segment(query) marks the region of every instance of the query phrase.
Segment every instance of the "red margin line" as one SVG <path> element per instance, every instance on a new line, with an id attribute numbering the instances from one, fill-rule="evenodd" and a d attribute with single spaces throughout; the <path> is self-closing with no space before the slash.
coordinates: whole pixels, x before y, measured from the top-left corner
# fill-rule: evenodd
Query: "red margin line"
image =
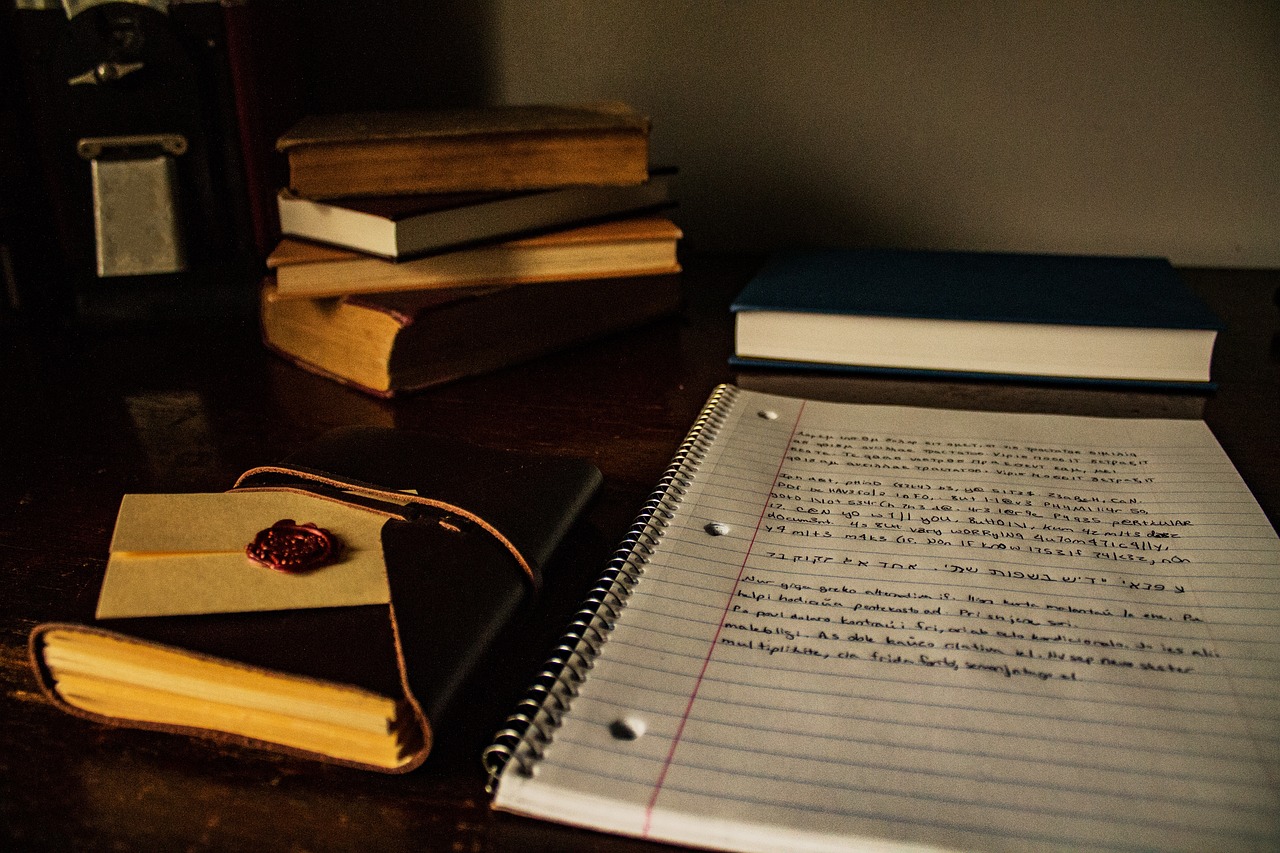
<path id="1" fill-rule="evenodd" d="M 728 596 L 722 614 L 685 709 L 681 718 L 646 808 L 641 837 L 649 837 L 654 808 L 664 785 L 666 777 L 674 759 L 674 755 L 679 745 L 686 725 L 715 649 L 734 596 L 739 588 L 746 565 L 754 549 L 754 545 L 769 504 L 769 496 L 766 495 L 754 530 L 733 587 Z M 771 494 L 780 474 L 806 406 L 803 400 L 768 491 Z"/>

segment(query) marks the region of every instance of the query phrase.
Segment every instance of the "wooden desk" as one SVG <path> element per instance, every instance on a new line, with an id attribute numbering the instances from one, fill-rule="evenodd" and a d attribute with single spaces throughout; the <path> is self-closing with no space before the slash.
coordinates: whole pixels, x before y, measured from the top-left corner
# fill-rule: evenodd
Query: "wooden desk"
<path id="1" fill-rule="evenodd" d="M 623 336 L 395 402 L 378 402 L 299 371 L 262 351 L 252 318 L 158 331 L 104 332 L 3 329 L 0 494 L 0 658 L 4 688 L 0 750 L 0 822 L 8 850 L 148 850 L 654 850 L 660 847 L 490 812 L 478 755 L 656 481 L 711 389 L 720 381 L 861 401 L 1071 413 L 1203 417 L 1214 430 L 1274 523 L 1280 518 L 1280 346 L 1275 273 L 1190 271 L 1184 274 L 1231 327 L 1218 346 L 1214 367 L 1221 390 L 1206 395 L 858 378 L 829 379 L 761 373 L 734 375 L 726 364 L 732 336 L 726 305 L 756 266 L 750 259 L 693 259 L 685 276 L 689 304 L 684 315 Z M 180 737 L 99 727 L 57 711 L 38 693 L 26 660 L 26 635 L 37 622 L 69 618 L 93 609 L 119 496 L 127 492 L 219 491 L 249 466 L 270 462 L 328 428 L 346 424 L 383 424 L 470 439 L 484 445 L 583 456 L 601 468 L 607 481 L 578 545 L 560 563 L 540 612 L 494 652 L 485 677 L 468 686 L 429 763 L 409 776 L 391 777 L 215 746 Z"/>

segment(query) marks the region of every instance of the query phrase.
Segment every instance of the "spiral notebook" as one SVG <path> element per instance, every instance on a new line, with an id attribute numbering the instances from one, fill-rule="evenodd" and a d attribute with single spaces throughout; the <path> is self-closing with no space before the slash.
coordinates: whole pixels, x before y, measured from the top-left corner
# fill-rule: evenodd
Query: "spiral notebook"
<path id="1" fill-rule="evenodd" d="M 1280 848 L 1280 539 L 1204 422 L 966 412 L 810 402 L 723 386 L 715 391 L 636 524 L 535 685 L 484 755 L 496 787 L 494 808 L 607 832 L 720 850 L 1259 850 Z"/>

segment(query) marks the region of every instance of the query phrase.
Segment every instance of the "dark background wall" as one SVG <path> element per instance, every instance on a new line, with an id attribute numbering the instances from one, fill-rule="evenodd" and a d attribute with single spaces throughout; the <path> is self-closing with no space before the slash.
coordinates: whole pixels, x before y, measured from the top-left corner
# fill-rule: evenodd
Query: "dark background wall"
<path id="1" fill-rule="evenodd" d="M 932 0 L 923 3 L 870 0 L 671 0 L 595 2 L 490 2 L 493 32 L 491 84 L 496 95 L 509 100 L 614 97 L 630 100 L 653 114 L 655 154 L 684 167 L 684 219 L 691 243 L 730 248 L 809 242 L 1164 255 L 1189 265 L 1274 266 L 1280 263 L 1280 3 L 1178 0 Z"/>

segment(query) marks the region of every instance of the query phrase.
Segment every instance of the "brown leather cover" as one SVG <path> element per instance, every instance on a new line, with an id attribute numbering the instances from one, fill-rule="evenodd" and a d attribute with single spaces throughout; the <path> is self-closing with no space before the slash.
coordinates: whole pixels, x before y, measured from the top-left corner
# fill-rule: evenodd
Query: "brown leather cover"
<path id="1" fill-rule="evenodd" d="M 601 483 L 599 470 L 584 461 L 484 449 L 420 434 L 379 427 L 356 427 L 333 431 L 279 465 L 251 470 L 235 488 L 288 488 L 341 494 L 352 503 L 381 504 L 376 492 L 413 492 L 433 502 L 412 504 L 383 525 L 382 540 L 391 596 L 391 604 L 281 611 L 100 620 L 90 625 L 46 624 L 31 632 L 31 659 L 45 693 L 65 711 L 103 723 L 184 733 L 388 772 L 406 772 L 424 761 L 434 739 L 433 727 L 456 690 L 513 615 L 531 599 L 544 565 Z M 358 687 L 408 702 L 420 730 L 408 762 L 392 771 L 214 731 L 107 718 L 78 709 L 59 697 L 42 657 L 42 635 L 56 627 L 98 631 L 243 665 Z"/>
<path id="2" fill-rule="evenodd" d="M 649 119 L 621 103 L 583 106 L 539 105 L 507 105 L 445 110 L 405 110 L 306 116 L 277 140 L 277 149 L 289 159 L 289 189 L 308 199 L 451 192 L 544 189 L 578 185 L 613 186 L 640 185 L 648 178 Z"/>

